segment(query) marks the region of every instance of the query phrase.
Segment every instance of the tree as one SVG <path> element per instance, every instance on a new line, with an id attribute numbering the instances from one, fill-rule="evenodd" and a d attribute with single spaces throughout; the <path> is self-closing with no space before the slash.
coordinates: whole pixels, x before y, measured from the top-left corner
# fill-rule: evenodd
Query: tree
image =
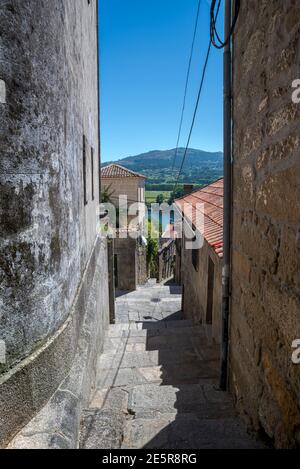
<path id="1" fill-rule="evenodd" d="M 176 190 L 171 192 L 169 200 L 168 199 L 168 204 L 171 205 L 173 204 L 175 199 L 182 197 L 184 194 L 184 189 L 182 188 L 177 188 Z"/>
<path id="2" fill-rule="evenodd" d="M 111 184 L 108 186 L 104 186 L 102 191 L 101 192 L 101 199 L 102 203 L 107 203 L 111 202 L 111 196 L 113 195 L 114 191 L 111 191 Z"/>
<path id="3" fill-rule="evenodd" d="M 164 202 L 164 196 L 163 194 L 159 194 L 156 199 L 156 203 L 161 204 Z"/>

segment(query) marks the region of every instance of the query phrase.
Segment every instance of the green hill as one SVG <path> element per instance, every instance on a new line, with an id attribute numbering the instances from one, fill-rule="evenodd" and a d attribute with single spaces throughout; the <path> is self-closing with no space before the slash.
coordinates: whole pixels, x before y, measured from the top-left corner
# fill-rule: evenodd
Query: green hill
<path id="1" fill-rule="evenodd" d="M 179 148 L 174 170 L 172 173 L 172 167 L 175 149 L 162 151 L 156 150 L 134 156 L 130 156 L 114 162 L 127 168 L 141 173 L 148 177 L 147 188 L 150 190 L 159 190 L 162 184 L 166 184 L 165 190 L 168 190 L 168 184 L 172 184 L 177 177 L 183 156 L 184 152 L 184 148 Z M 189 149 L 187 154 L 182 173 L 180 178 L 180 182 L 199 184 L 199 185 L 206 184 L 223 176 L 223 153 L 219 152 L 213 153 L 195 149 Z M 109 162 L 102 165 L 105 166 L 111 163 Z"/>

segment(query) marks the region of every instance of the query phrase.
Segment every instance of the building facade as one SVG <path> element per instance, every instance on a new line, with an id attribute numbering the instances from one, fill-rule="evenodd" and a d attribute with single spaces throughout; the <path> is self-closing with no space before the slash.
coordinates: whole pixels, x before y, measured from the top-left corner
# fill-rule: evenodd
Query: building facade
<path id="1" fill-rule="evenodd" d="M 221 308 L 223 236 L 223 179 L 174 201 L 180 213 L 193 230 L 198 232 L 202 239 L 201 246 L 191 249 L 187 245 L 191 238 L 187 230 L 182 238 L 176 241 L 177 251 L 175 269 L 175 279 L 180 279 L 183 289 L 183 312 L 185 318 L 192 319 L 195 324 L 206 324 L 211 331 L 211 336 L 216 343 L 221 343 Z"/>
<path id="2" fill-rule="evenodd" d="M 107 192 L 109 193 L 109 199 L 116 205 L 119 201 L 119 196 L 127 195 L 128 203 L 131 204 L 136 202 L 145 203 L 145 185 L 146 177 L 141 174 L 134 172 L 116 164 L 111 164 L 101 169 L 101 179 L 103 182 L 103 189 L 107 188 Z"/>
<path id="3" fill-rule="evenodd" d="M 239 409 L 247 419 L 251 427 L 265 435 L 277 448 L 300 447 L 300 366 L 292 362 L 293 341 L 300 339 L 300 203 L 299 129 L 300 119 L 300 105 L 292 101 L 293 81 L 299 78 L 300 38 L 300 13 L 299 2 L 291 0 L 282 1 L 272 0 L 267 2 L 241 1 L 241 8 L 233 40 L 233 102 L 234 106 L 233 123 L 233 172 L 232 289 L 230 344 L 230 386 L 235 395 Z"/>
<path id="4" fill-rule="evenodd" d="M 1 36 L 0 41 L 0 70 L 1 92 L 0 113 L 1 141 L 0 145 L 1 223 L 1 259 L 0 263 L 1 293 L 0 336 L 2 351 L 0 370 L 0 445 L 4 446 L 50 399 L 39 438 L 44 446 L 63 447 L 77 443 L 68 439 L 66 431 L 71 417 L 65 409 L 72 408 L 73 424 L 79 426 L 80 409 L 93 383 L 94 360 L 102 345 L 103 337 L 109 321 L 106 242 L 98 237 L 99 213 L 99 144 L 97 18 L 97 2 L 82 0 L 41 0 L 32 4 L 32 0 L 11 0 L 0 3 Z M 59 420 L 54 420 L 59 408 Z"/>
<path id="5" fill-rule="evenodd" d="M 114 263 L 114 267 L 115 289 L 123 291 L 132 291 L 147 281 L 147 269 L 146 246 L 144 235 L 144 230 L 146 222 L 145 190 L 145 182 L 146 178 L 140 174 L 129 170 L 117 164 L 111 164 L 101 169 L 101 175 L 102 187 L 108 202 L 112 203 L 118 210 L 125 208 L 127 213 L 126 226 L 122 227 L 117 225 L 116 236 L 113 241 L 114 249 L 113 259 Z M 131 210 L 130 206 L 134 205 L 135 203 L 139 203 L 144 209 L 145 213 L 142 213 L 138 220 L 135 207 Z M 126 200 L 125 204 L 120 198 L 126 196 Z"/>

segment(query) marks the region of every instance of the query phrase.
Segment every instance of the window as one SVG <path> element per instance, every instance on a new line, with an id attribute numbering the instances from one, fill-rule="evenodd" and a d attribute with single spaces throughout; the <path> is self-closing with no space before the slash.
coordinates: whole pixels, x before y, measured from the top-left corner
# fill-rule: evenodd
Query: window
<path id="1" fill-rule="evenodd" d="M 85 206 L 88 204 L 87 193 L 87 169 L 86 150 L 86 138 L 84 134 L 83 139 L 83 181 L 84 199 L 84 204 Z"/>
<path id="2" fill-rule="evenodd" d="M 91 146 L 91 180 L 92 196 L 92 201 L 94 201 L 94 150 Z"/>
<path id="3" fill-rule="evenodd" d="M 194 267 L 194 268 L 198 273 L 199 269 L 199 249 L 192 249 L 192 263 Z"/>
<path id="4" fill-rule="evenodd" d="M 114 256 L 114 275 L 115 287 L 117 290 L 118 286 L 118 257 L 116 253 Z"/>
<path id="5" fill-rule="evenodd" d="M 210 256 L 209 255 L 208 262 L 208 274 L 207 295 L 207 302 L 206 323 L 208 324 L 212 324 L 213 314 L 213 307 L 214 287 L 214 274 L 215 268 L 214 263 Z"/>
<path id="6" fill-rule="evenodd" d="M 192 250 L 192 263 L 194 267 L 197 272 L 199 271 L 199 248 L 195 248 L 193 249 Z M 193 239 L 193 243 L 196 242 L 197 238 L 196 234 L 195 234 Z M 195 227 L 194 226 L 192 227 L 194 234 L 195 232 Z"/>

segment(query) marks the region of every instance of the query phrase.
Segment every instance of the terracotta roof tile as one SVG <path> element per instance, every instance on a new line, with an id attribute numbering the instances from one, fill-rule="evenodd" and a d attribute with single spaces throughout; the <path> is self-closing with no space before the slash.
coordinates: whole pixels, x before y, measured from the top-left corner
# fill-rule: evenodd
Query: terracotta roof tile
<path id="1" fill-rule="evenodd" d="M 224 179 L 221 179 L 201 189 L 195 191 L 179 199 L 175 199 L 175 203 L 182 213 L 187 212 L 185 215 L 196 227 L 200 227 L 199 230 L 206 240 L 212 247 L 219 257 L 223 257 L 223 214 L 224 192 Z M 201 222 L 203 226 L 200 225 Z"/>
<path id="2" fill-rule="evenodd" d="M 147 178 L 143 175 L 138 173 L 130 170 L 119 165 L 115 164 L 111 164 L 101 169 L 101 177 L 104 178 L 125 178 L 129 177 L 140 178 L 146 179 Z"/>

